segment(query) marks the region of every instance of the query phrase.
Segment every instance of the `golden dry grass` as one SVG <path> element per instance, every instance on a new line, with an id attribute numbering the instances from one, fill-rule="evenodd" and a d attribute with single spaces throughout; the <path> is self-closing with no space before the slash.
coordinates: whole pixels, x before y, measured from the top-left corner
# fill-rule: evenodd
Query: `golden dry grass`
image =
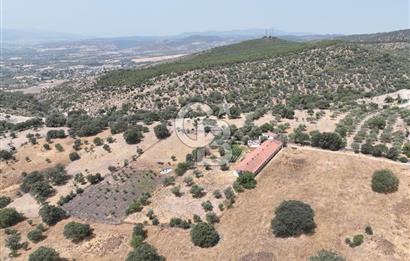
<path id="1" fill-rule="evenodd" d="M 327 152 L 301 149 L 293 150 L 289 148 L 285 150 L 276 158 L 259 175 L 257 188 L 240 195 L 234 208 L 225 213 L 216 227 L 221 236 L 220 244 L 210 249 L 203 249 L 193 246 L 189 237 L 189 232 L 178 229 L 151 228 L 148 241 L 157 247 L 160 253 L 164 255 L 170 260 L 237 260 L 244 256 L 254 256 L 261 252 L 272 253 L 276 260 L 305 260 L 323 248 L 338 252 L 350 260 L 410 260 L 410 218 L 410 200 L 409 193 L 410 169 L 406 166 L 380 161 L 369 160 L 368 158 Z M 304 235 L 294 238 L 283 239 L 274 237 L 269 224 L 274 214 L 274 209 L 284 200 L 289 199 L 300 200 L 310 204 L 315 211 L 317 228 L 314 234 L 309 236 Z M 380 168 L 391 168 L 401 180 L 400 189 L 395 193 L 388 195 L 374 193 L 371 189 L 370 182 L 373 171 Z M 375 235 L 365 237 L 364 244 L 356 248 L 351 248 L 344 243 L 345 238 L 364 233 L 365 225 L 372 225 Z"/>

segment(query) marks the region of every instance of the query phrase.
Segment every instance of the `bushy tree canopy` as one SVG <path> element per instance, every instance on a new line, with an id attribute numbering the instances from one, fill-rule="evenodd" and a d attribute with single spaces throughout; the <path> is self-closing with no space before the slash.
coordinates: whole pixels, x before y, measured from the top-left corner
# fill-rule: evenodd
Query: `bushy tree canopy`
<path id="1" fill-rule="evenodd" d="M 292 200 L 284 201 L 276 208 L 275 212 L 275 216 L 271 223 L 272 228 L 275 235 L 279 237 L 284 237 L 295 236 L 304 233 L 310 233 L 315 229 L 316 225 L 314 221 L 314 211 L 309 205 L 304 203 L 300 201 Z"/>
<path id="2" fill-rule="evenodd" d="M 155 134 L 158 139 L 164 139 L 170 136 L 170 133 L 166 125 L 165 124 L 162 124 L 155 126 L 154 129 Z"/>
<path id="3" fill-rule="evenodd" d="M 0 228 L 6 228 L 14 225 L 23 220 L 23 215 L 20 213 L 15 210 L 17 209 L 11 208 L 3 208 L 5 209 L 0 209 Z"/>
<path id="4" fill-rule="evenodd" d="M 53 225 L 57 223 L 61 220 L 65 218 L 67 215 L 67 213 L 61 208 L 51 205 L 45 205 L 39 210 L 39 214 L 41 217 L 43 222 L 47 224 L 48 225 Z"/>
<path id="5" fill-rule="evenodd" d="M 128 254 L 126 261 L 161 261 L 165 260 L 165 258 L 157 253 L 157 250 L 152 246 L 148 244 L 144 243 L 143 243 Z"/>
<path id="6" fill-rule="evenodd" d="M 29 257 L 28 261 L 55 261 L 59 259 L 59 255 L 58 252 L 51 248 L 45 247 L 42 246 L 29 255 Z"/>
<path id="7" fill-rule="evenodd" d="M 399 183 L 399 179 L 395 176 L 391 170 L 385 169 L 381 169 L 383 170 L 378 170 L 374 172 L 372 179 L 372 190 L 376 192 L 383 193 L 390 193 L 394 192 L 398 190 Z"/>
<path id="8" fill-rule="evenodd" d="M 335 151 L 340 149 L 344 147 L 344 142 L 342 138 L 338 133 L 328 132 L 324 132 L 322 133 L 318 132 L 314 132 L 311 137 L 311 142 L 312 146 Z"/>
<path id="9" fill-rule="evenodd" d="M 248 172 L 242 172 L 244 173 L 240 173 L 236 181 L 237 181 L 239 185 L 246 189 L 251 189 L 255 188 L 257 183 L 253 174 L 254 173 Z"/>
<path id="10" fill-rule="evenodd" d="M 46 119 L 46 121 L 45 123 L 47 127 L 63 127 L 66 123 L 66 119 L 64 115 L 59 113 L 52 113 L 54 114 L 50 114 Z"/>
<path id="11" fill-rule="evenodd" d="M 219 241 L 220 238 L 219 235 L 213 226 L 207 223 L 201 222 L 199 222 L 193 226 L 190 233 L 192 242 L 197 246 L 204 248 L 212 247 L 216 245 Z"/>
<path id="12" fill-rule="evenodd" d="M 127 144 L 136 144 L 140 142 L 142 140 L 143 136 L 141 132 L 135 128 L 129 128 L 124 132 L 123 136 Z"/>
<path id="13" fill-rule="evenodd" d="M 75 241 L 79 241 L 91 235 L 92 231 L 92 230 L 89 224 L 84 224 L 72 221 L 72 222 L 67 223 L 64 228 L 64 232 L 63 233 L 66 238 Z"/>

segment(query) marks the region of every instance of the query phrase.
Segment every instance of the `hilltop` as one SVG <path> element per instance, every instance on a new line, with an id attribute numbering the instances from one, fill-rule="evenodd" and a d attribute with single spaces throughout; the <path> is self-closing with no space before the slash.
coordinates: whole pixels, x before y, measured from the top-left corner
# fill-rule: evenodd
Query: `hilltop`
<path id="1" fill-rule="evenodd" d="M 171 73 L 180 73 L 191 70 L 209 68 L 217 66 L 226 66 L 230 64 L 264 59 L 295 53 L 318 46 L 327 46 L 334 42 L 308 43 L 304 43 L 292 42 L 273 37 L 253 40 L 244 41 L 236 44 L 213 48 L 207 51 L 191 55 L 181 60 L 138 70 L 120 70 L 109 73 L 99 78 L 97 82 L 97 87 L 102 88 L 108 88 L 111 86 L 134 85 L 138 84 L 150 78 L 164 74 Z"/>

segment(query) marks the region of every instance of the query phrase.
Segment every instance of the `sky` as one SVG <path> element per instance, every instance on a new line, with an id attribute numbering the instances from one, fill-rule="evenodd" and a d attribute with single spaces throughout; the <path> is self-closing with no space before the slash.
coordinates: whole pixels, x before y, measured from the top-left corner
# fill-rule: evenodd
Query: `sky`
<path id="1" fill-rule="evenodd" d="M 235 29 L 272 28 L 289 32 L 334 33 L 348 34 L 382 32 L 409 28 L 410 21 L 409 14 L 409 0 L 234 0 L 84 0 L 1 0 L 1 27 L 16 29 L 33 29 L 69 33 L 87 36 L 103 37 L 141 35 L 173 35 L 184 32 L 199 32 L 213 30 L 221 31 Z"/>

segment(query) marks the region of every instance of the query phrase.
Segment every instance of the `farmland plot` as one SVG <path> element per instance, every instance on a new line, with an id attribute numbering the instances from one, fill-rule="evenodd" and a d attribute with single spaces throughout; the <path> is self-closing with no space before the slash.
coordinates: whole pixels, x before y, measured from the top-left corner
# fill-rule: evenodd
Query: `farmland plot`
<path id="1" fill-rule="evenodd" d="M 73 216 L 85 220 L 100 222 L 111 224 L 119 224 L 126 216 L 125 211 L 130 204 L 144 192 L 152 192 L 161 181 L 161 177 L 157 176 L 157 174 L 151 171 L 125 170 L 123 169 L 108 176 L 98 184 L 88 187 L 83 193 L 79 195 L 62 207 Z"/>

